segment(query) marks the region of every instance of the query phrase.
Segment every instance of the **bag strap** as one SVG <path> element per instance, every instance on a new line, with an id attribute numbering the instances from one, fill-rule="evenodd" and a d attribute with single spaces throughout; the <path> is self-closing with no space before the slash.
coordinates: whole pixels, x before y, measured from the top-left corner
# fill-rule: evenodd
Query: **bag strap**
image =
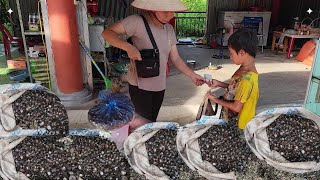
<path id="1" fill-rule="evenodd" d="M 216 103 L 212 104 L 212 102 L 207 98 L 209 97 L 205 96 L 199 108 L 196 118 L 196 120 L 200 120 L 203 115 L 208 116 L 217 117 L 215 118 L 220 119 L 221 114 L 222 110 L 222 106 Z M 214 110 L 213 107 L 213 106 L 215 106 Z"/>
<path id="2" fill-rule="evenodd" d="M 158 50 L 157 44 L 156 43 L 154 39 L 154 37 L 151 30 L 149 25 L 146 19 L 142 14 L 141 16 L 143 20 L 148 34 L 154 49 Z"/>

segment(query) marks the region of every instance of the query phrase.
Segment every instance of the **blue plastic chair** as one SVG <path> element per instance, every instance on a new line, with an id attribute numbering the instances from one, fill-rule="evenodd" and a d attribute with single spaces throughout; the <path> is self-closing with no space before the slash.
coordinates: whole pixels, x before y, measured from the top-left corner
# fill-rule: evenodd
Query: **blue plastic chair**
<path id="1" fill-rule="evenodd" d="M 263 17 L 244 17 L 244 20 L 243 18 L 242 24 L 244 28 L 248 28 L 251 29 L 257 33 L 258 38 L 259 42 L 263 42 L 262 43 L 262 53 L 264 48 L 263 41 L 264 43 L 263 25 Z M 261 40 L 262 38 L 262 41 Z"/>

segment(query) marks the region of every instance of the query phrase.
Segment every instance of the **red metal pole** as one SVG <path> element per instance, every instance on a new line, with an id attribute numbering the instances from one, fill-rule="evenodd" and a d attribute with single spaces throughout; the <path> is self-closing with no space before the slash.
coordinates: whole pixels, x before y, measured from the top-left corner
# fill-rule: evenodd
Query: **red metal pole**
<path id="1" fill-rule="evenodd" d="M 81 68 L 80 54 L 79 39 L 78 35 L 76 11 L 74 3 L 74 0 L 47 0 L 49 21 L 50 31 L 52 44 L 52 48 L 54 56 L 55 71 L 56 75 L 58 89 L 63 93 L 68 94 L 74 93 L 83 90 L 82 67 Z"/>
<path id="2" fill-rule="evenodd" d="M 271 26 L 275 26 L 278 25 L 279 13 L 281 4 L 281 0 L 272 0 L 272 10 L 271 19 L 271 23 L 270 21 Z"/>
<path id="3" fill-rule="evenodd" d="M 292 51 L 295 38 L 291 37 L 290 43 L 287 55 L 287 59 L 290 59 L 291 57 L 291 53 Z"/>

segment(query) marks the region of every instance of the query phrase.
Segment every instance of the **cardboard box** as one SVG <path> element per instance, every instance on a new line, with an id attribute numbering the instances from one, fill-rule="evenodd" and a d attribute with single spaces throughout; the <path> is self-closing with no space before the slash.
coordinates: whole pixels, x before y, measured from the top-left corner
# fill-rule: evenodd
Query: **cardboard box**
<path id="1" fill-rule="evenodd" d="M 45 52 L 45 46 L 43 45 L 35 45 L 34 47 L 33 45 L 33 49 L 34 51 Z"/>
<path id="2" fill-rule="evenodd" d="M 26 62 L 24 57 L 22 57 L 18 58 L 9 60 L 7 60 L 7 63 L 8 69 L 26 69 Z"/>

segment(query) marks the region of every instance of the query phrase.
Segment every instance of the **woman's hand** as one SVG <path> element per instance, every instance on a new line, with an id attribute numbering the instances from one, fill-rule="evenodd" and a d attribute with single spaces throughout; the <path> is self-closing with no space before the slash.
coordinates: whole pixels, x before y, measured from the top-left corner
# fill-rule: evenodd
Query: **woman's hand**
<path id="1" fill-rule="evenodd" d="M 190 78 L 191 78 L 195 85 L 200 86 L 204 84 L 205 83 L 205 79 L 201 76 L 195 73 L 192 74 Z"/>
<path id="2" fill-rule="evenodd" d="M 141 61 L 142 60 L 141 55 L 138 49 L 134 46 L 130 44 L 127 49 L 126 51 L 127 51 L 128 56 L 130 59 L 131 60 L 137 60 Z"/>

